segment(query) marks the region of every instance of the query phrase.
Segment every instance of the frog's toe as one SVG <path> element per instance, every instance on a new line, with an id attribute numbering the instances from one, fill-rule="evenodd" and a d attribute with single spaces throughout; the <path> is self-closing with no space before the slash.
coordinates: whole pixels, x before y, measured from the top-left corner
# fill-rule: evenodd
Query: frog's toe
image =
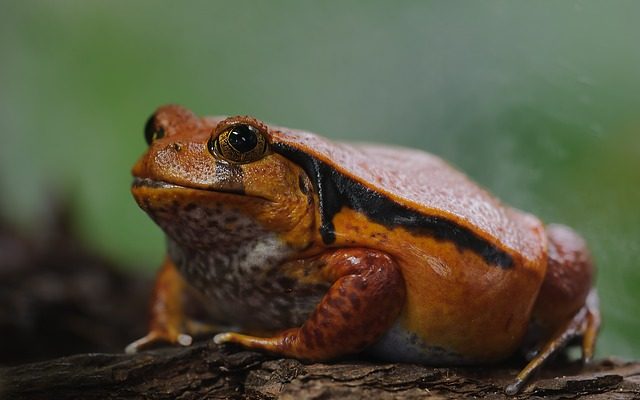
<path id="1" fill-rule="evenodd" d="M 127 345 L 124 353 L 131 354 L 137 353 L 138 351 L 145 350 L 156 347 L 163 344 L 177 344 L 183 346 L 188 346 L 192 344 L 193 340 L 190 335 L 182 333 L 172 334 L 163 333 L 152 331 L 143 337 Z"/>
<path id="2" fill-rule="evenodd" d="M 281 353 L 280 348 L 281 337 L 277 335 L 274 337 L 259 337 L 237 333 L 231 332 L 216 334 L 213 339 L 214 343 L 218 344 L 231 343 L 236 344 L 248 349 L 263 350 L 277 353 Z M 288 331 L 283 332 L 287 333 Z"/>
<path id="3" fill-rule="evenodd" d="M 593 358 L 595 347 L 595 343 L 597 335 L 601 322 L 601 318 L 599 308 L 599 298 L 596 290 L 592 288 L 586 300 L 586 305 L 587 313 L 582 329 L 583 333 L 582 348 L 582 358 L 585 363 L 590 363 Z"/>
<path id="4" fill-rule="evenodd" d="M 193 342 L 193 337 L 187 334 L 182 333 L 177 336 L 176 344 L 177 343 L 183 346 L 190 346 Z"/>
<path id="5" fill-rule="evenodd" d="M 140 338 L 129 344 L 125 348 L 125 353 L 130 354 L 134 354 L 141 350 L 147 348 L 156 341 L 154 337 L 150 333 L 145 336 Z"/>
<path id="6" fill-rule="evenodd" d="M 213 339 L 214 343 L 219 344 L 229 343 L 234 342 L 234 334 L 232 333 L 227 332 L 223 333 L 220 333 L 215 335 Z"/>

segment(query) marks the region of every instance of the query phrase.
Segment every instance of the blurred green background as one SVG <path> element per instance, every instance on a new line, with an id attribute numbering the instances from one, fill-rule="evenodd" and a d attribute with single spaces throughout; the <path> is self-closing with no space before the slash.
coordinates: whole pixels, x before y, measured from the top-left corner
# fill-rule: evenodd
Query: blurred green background
<path id="1" fill-rule="evenodd" d="M 1 1 L 0 8 L 0 206 L 4 218 L 28 232 L 36 233 L 54 193 L 73 198 L 75 225 L 89 245 L 122 265 L 154 267 L 162 260 L 162 234 L 136 206 L 129 193 L 130 166 L 145 149 L 141 126 L 157 105 L 179 102 L 199 114 L 250 114 L 281 125 L 308 129 L 333 138 L 384 142 L 421 148 L 446 158 L 509 203 L 549 221 L 571 224 L 588 239 L 599 267 L 598 280 L 605 321 L 598 354 L 640 358 L 640 44 L 640 1 L 513 2 L 509 1 L 344 1 L 322 2 L 300 1 L 106 1 Z"/>

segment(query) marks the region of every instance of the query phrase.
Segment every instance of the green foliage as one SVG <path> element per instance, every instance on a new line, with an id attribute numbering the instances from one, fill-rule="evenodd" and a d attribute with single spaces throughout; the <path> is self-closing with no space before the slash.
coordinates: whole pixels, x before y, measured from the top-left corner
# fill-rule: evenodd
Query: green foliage
<path id="1" fill-rule="evenodd" d="M 545 220 L 567 223 L 583 233 L 590 243 L 599 266 L 598 282 L 606 318 L 600 353 L 640 357 L 640 267 L 640 211 L 640 92 L 639 1 L 486 2 L 274 1 L 160 2 L 123 0 L 106 2 L 60 1 L 3 1 L 0 5 L 0 182 L 3 188 L 0 201 L 5 217 L 35 232 L 54 194 L 71 196 L 76 209 L 76 224 L 89 244 L 125 264 L 152 266 L 161 260 L 163 242 L 157 227 L 138 209 L 129 194 L 129 168 L 145 148 L 141 126 L 156 106 L 166 103 L 180 103 L 200 114 L 250 114 L 281 125 L 304 128 L 335 138 L 385 142 L 422 148 L 446 158 L 512 205 L 535 213 Z"/>

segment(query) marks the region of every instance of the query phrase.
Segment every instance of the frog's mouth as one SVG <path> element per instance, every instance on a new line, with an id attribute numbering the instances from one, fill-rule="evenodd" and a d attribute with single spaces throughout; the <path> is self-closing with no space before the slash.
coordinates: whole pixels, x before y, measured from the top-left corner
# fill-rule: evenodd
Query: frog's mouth
<path id="1" fill-rule="evenodd" d="M 267 198 L 259 195 L 246 193 L 243 188 L 233 187 L 221 185 L 186 186 L 150 178 L 134 177 L 132 184 L 132 190 L 140 188 L 175 190 L 182 190 L 200 192 L 202 193 L 207 192 L 213 194 L 218 194 L 233 195 L 258 199 L 263 201 L 272 202 L 273 200 Z"/>
<path id="2" fill-rule="evenodd" d="M 132 188 L 144 187 L 149 188 L 171 189 L 172 188 L 182 188 L 187 189 L 187 187 L 182 186 L 170 183 L 163 181 L 155 180 L 150 178 L 146 178 L 134 177 L 132 184 Z M 197 190 L 197 188 L 193 188 Z"/>

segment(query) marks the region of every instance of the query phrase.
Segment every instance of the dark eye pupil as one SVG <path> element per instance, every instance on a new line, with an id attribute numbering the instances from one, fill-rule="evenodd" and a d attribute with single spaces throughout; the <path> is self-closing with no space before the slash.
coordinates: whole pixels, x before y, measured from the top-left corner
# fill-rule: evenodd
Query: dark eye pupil
<path id="1" fill-rule="evenodd" d="M 242 153 L 250 151 L 256 147 L 258 143 L 257 129 L 255 127 L 248 125 L 235 125 L 229 133 L 229 143 L 233 148 Z"/>
<path id="2" fill-rule="evenodd" d="M 162 138 L 164 135 L 164 129 L 156 127 L 155 120 L 155 114 L 150 116 L 148 120 L 146 121 L 144 129 L 145 140 L 149 145 L 156 139 Z"/>

